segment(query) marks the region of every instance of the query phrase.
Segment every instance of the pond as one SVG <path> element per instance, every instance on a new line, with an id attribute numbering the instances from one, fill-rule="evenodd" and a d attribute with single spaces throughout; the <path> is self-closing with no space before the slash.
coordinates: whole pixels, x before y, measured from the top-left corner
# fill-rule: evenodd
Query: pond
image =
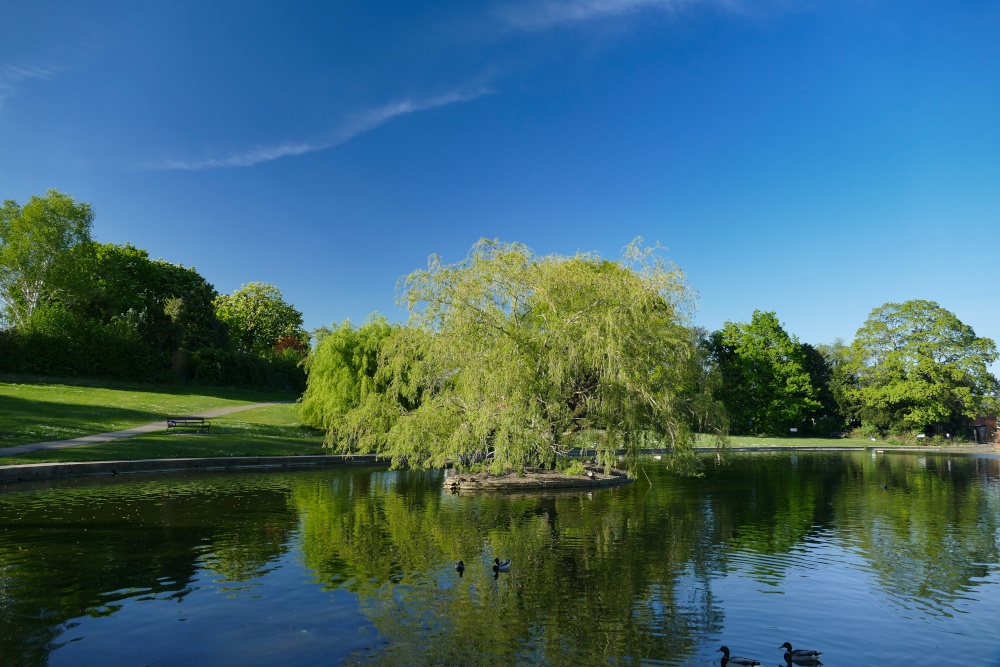
<path id="1" fill-rule="evenodd" d="M 46 489 L 12 485 L 0 490 L 0 663 L 15 665 L 180 665 L 184 664 L 297 665 L 719 665 L 722 645 L 770 665 L 782 665 L 782 642 L 823 651 L 826 665 L 1000 665 L 1000 458 L 890 453 L 785 453 L 736 455 L 724 466 L 708 458 L 703 479 L 674 478 L 657 462 L 647 462 L 635 483 L 621 488 L 534 496 L 457 496 L 442 492 L 442 473 L 356 468 L 291 473 L 211 474 L 65 482 Z M 512 559 L 511 571 L 493 577 L 493 558 Z M 461 558 L 468 565 L 461 577 L 453 565 Z"/>

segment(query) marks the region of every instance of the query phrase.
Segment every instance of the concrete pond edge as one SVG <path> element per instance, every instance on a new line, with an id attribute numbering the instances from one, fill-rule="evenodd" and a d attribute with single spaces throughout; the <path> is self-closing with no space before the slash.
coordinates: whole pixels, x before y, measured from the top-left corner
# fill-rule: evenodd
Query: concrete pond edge
<path id="1" fill-rule="evenodd" d="M 209 472 L 239 470 L 320 467 L 339 465 L 366 465 L 389 464 L 385 460 L 373 455 L 329 455 L 233 457 L 189 458 L 177 459 L 152 459 L 82 462 L 58 462 L 0 466 L 0 484 L 13 483 L 41 480 L 120 475 L 196 471 Z"/>

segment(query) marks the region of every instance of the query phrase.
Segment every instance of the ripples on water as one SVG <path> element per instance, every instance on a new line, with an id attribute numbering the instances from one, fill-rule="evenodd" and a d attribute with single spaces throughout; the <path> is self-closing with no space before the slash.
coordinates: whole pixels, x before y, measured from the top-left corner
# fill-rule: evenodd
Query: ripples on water
<path id="1" fill-rule="evenodd" d="M 14 665 L 139 664 L 361 664 L 578 665 L 599 664 L 716 665 L 721 643 L 768 664 L 781 664 L 781 642 L 823 650 L 825 664 L 900 664 L 899 647 L 907 653 L 905 665 L 1000 664 L 998 577 L 1000 558 L 1000 467 L 995 457 L 795 454 L 736 456 L 729 466 L 708 465 L 704 479 L 676 479 L 652 462 L 645 467 L 650 478 L 621 489 L 527 497 L 455 496 L 442 493 L 440 474 L 356 469 L 288 474 L 210 474 L 73 482 L 44 490 L 12 485 L 0 497 L 0 661 Z M 492 577 L 492 558 L 513 558 L 512 572 Z M 469 566 L 461 578 L 452 566 L 461 557 Z"/>

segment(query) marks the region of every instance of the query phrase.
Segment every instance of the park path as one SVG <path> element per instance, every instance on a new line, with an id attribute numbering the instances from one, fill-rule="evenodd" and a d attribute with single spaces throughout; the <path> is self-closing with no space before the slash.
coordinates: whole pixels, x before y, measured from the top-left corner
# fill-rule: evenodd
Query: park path
<path id="1" fill-rule="evenodd" d="M 122 430 L 84 436 L 71 439 L 33 443 L 10 447 L 0 448 L 0 456 L 7 456 L 41 450 L 59 449 L 84 445 L 100 443 L 137 436 L 145 433 L 166 430 L 166 418 L 157 421 Z M 281 402 L 265 402 L 225 407 L 199 412 L 198 417 L 213 418 L 251 409 L 282 404 Z"/>

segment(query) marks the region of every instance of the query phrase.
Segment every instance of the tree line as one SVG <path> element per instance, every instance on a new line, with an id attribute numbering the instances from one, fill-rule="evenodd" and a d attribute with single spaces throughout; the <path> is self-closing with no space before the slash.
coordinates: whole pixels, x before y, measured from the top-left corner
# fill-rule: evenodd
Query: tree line
<path id="1" fill-rule="evenodd" d="M 635 241 L 616 262 L 592 254 L 537 256 L 523 245 L 484 240 L 475 245 L 465 260 L 449 266 L 433 255 L 427 267 L 400 280 L 399 302 L 409 308 L 409 321 L 397 325 L 374 313 L 359 328 L 348 322 L 319 331 L 300 408 L 304 422 L 326 430 L 328 445 L 340 452 L 375 452 L 410 465 L 437 466 L 454 457 L 464 464 L 505 470 L 564 462 L 573 447 L 596 449 L 597 459 L 609 465 L 623 448 L 631 458 L 647 447 L 666 447 L 673 465 L 688 469 L 694 467 L 693 444 L 706 434 L 723 444 L 727 435 L 839 435 L 849 431 L 868 436 L 947 435 L 966 437 L 970 418 L 996 408 L 998 381 L 988 370 L 997 357 L 996 346 L 936 303 L 922 300 L 885 304 L 873 310 L 851 344 L 809 345 L 785 331 L 775 313 L 755 311 L 750 322 L 727 322 L 717 331 L 704 331 L 691 324 L 693 294 L 680 269 Z"/>
<path id="2" fill-rule="evenodd" d="M 300 363 L 308 351 L 309 337 L 302 327 L 302 314 L 286 301 L 276 286 L 252 281 L 230 294 L 220 294 L 196 269 L 149 257 L 148 252 L 128 244 L 99 243 L 92 238 L 94 214 L 91 206 L 54 189 L 41 196 L 33 196 L 23 205 L 7 199 L 0 210 L 0 371 L 75 376 L 100 376 L 126 380 L 163 380 L 180 377 L 211 384 L 302 390 L 306 377 Z"/>
<path id="3" fill-rule="evenodd" d="M 707 436 L 722 444 L 728 435 L 826 435 L 851 431 L 870 436 L 904 436 L 918 433 L 966 435 L 968 419 L 996 409 L 998 384 L 988 367 L 997 359 L 996 346 L 937 303 L 919 300 L 885 304 L 873 310 L 850 344 L 811 345 L 786 332 L 775 313 L 756 311 L 749 322 L 728 322 L 712 333 L 693 326 L 694 293 L 680 269 L 637 240 L 615 261 L 591 253 L 539 256 L 521 244 L 481 240 L 463 261 L 448 265 L 433 255 L 427 267 L 400 280 L 399 302 L 410 311 L 407 323 L 393 323 L 375 314 L 358 328 L 349 322 L 316 331 L 313 350 L 299 313 L 273 285 L 252 282 L 223 296 L 194 269 L 149 257 L 146 250 L 92 240 L 92 206 L 52 189 L 22 205 L 7 199 L 0 210 L 0 371 L 156 380 L 179 376 L 213 384 L 304 389 L 300 410 L 305 423 L 327 430 L 329 446 L 344 452 L 373 452 L 414 465 L 438 465 L 451 458 L 497 470 L 564 463 L 570 450 L 588 446 L 606 466 L 624 449 L 632 458 L 649 447 L 664 447 L 677 467 L 693 467 L 695 440 Z"/>

